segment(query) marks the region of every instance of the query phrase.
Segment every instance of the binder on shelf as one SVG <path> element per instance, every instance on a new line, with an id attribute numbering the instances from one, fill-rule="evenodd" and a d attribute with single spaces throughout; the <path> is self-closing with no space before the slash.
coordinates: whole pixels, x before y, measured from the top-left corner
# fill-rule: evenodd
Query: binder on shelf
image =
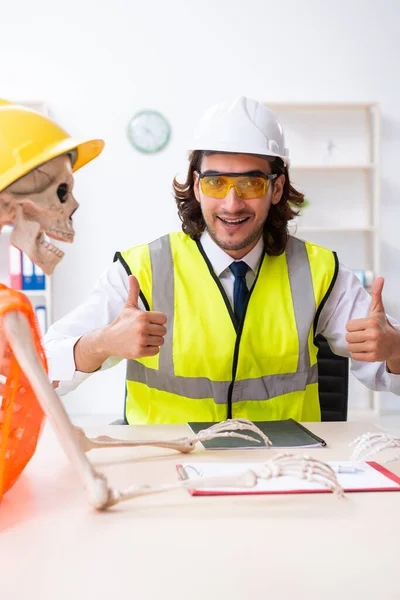
<path id="1" fill-rule="evenodd" d="M 34 270 L 35 288 L 35 289 L 40 290 L 45 290 L 45 277 L 44 273 L 40 267 L 35 264 L 33 266 Z"/>
<path id="2" fill-rule="evenodd" d="M 9 283 L 11 288 L 21 290 L 22 288 L 22 252 L 17 248 L 11 244 L 9 244 Z"/>
<path id="3" fill-rule="evenodd" d="M 22 284 L 21 289 L 29 291 L 38 290 L 45 290 L 46 286 L 45 275 L 41 268 L 34 264 L 29 258 L 26 254 L 22 253 Z"/>
<path id="4" fill-rule="evenodd" d="M 35 307 L 35 312 L 36 316 L 41 332 L 43 336 L 46 334 L 47 330 L 47 311 L 46 306 L 42 305 L 38 305 L 36 306 Z"/>
<path id="5" fill-rule="evenodd" d="M 34 272 L 34 267 L 32 262 L 26 254 L 22 253 L 22 290 L 31 290 L 35 289 Z"/>

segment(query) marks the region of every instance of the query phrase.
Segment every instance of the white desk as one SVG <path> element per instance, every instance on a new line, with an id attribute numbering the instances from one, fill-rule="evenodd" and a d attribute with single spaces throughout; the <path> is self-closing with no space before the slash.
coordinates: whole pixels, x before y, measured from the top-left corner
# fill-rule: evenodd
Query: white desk
<path id="1" fill-rule="evenodd" d="M 157 599 L 246 599 L 259 597 L 267 600 L 400 599 L 400 493 L 353 493 L 340 500 L 330 494 L 251 496 L 191 497 L 188 492 L 181 490 L 126 502 L 107 512 L 99 513 L 89 508 L 83 491 L 51 431 L 47 426 L 35 456 L 14 488 L 6 495 L 0 508 L 0 600 L 66 600 L 126 598 L 138 600 Z M 183 459 L 181 455 L 160 448 L 93 450 L 89 456 L 98 469 L 105 472 L 114 487 L 126 487 L 132 483 L 167 483 L 176 480 L 175 465 Z M 309 424 L 316 434 L 327 440 L 329 447 L 307 452 L 324 460 L 349 458 L 348 442 L 368 428 L 362 423 Z M 102 427 L 101 432 L 114 436 L 138 438 L 182 436 L 187 430 L 184 426 L 120 427 Z M 269 451 L 204 452 L 199 448 L 189 460 L 261 460 Z M 390 466 L 400 475 L 399 462 Z M 88 429 L 91 436 L 100 432 Z"/>

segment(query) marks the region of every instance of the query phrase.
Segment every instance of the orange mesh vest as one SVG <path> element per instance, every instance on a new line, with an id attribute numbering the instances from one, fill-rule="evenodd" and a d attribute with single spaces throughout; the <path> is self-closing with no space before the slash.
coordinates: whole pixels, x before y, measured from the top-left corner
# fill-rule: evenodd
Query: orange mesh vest
<path id="1" fill-rule="evenodd" d="M 35 452 L 44 421 L 44 414 L 28 381 L 21 369 L 8 343 L 4 327 L 4 315 L 9 312 L 14 311 L 22 312 L 29 321 L 33 338 L 37 352 L 44 368 L 47 373 L 47 363 L 40 339 L 39 329 L 33 309 L 28 299 L 24 294 L 0 284 L 0 400 L 1 404 L 0 415 L 0 500 L 6 491 L 12 487 Z"/>

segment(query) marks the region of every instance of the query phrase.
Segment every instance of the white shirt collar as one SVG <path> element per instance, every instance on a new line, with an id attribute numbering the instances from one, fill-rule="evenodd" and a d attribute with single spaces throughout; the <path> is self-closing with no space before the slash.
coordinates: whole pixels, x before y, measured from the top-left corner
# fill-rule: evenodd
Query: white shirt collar
<path id="1" fill-rule="evenodd" d="M 205 252 L 212 266 L 215 273 L 218 277 L 227 269 L 234 260 L 234 259 L 216 244 L 207 231 L 204 231 L 201 236 L 200 241 Z M 264 251 L 264 247 L 263 238 L 261 237 L 251 251 L 240 260 L 244 261 L 256 275 Z"/>

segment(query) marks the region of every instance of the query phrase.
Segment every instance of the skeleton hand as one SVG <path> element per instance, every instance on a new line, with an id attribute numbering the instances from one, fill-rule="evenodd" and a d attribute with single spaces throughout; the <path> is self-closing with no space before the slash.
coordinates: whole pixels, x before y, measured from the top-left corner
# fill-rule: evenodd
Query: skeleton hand
<path id="1" fill-rule="evenodd" d="M 373 433 L 367 432 L 362 435 L 351 442 L 350 446 L 355 446 L 351 458 L 351 460 L 355 462 L 367 460 L 375 455 L 388 448 L 400 448 L 400 439 L 392 436 L 386 433 Z M 384 462 L 391 462 L 400 459 L 400 455 L 399 453 L 392 458 Z"/>
<path id="2" fill-rule="evenodd" d="M 118 447 L 152 446 L 173 449 L 183 453 L 188 453 L 194 450 L 196 443 L 223 437 L 235 437 L 254 442 L 261 443 L 256 437 L 241 433 L 237 431 L 250 431 L 259 435 L 264 442 L 266 447 L 270 446 L 271 442 L 267 436 L 253 423 L 245 419 L 231 419 L 229 420 L 215 424 L 201 431 L 194 435 L 169 441 L 157 440 L 121 440 L 107 436 L 100 436 L 93 439 L 88 438 L 82 429 L 76 428 L 81 447 L 85 453 L 95 448 Z"/>
<path id="3" fill-rule="evenodd" d="M 275 456 L 263 464 L 260 469 L 256 470 L 257 478 L 268 480 L 275 477 L 286 476 L 293 476 L 302 479 L 306 479 L 311 482 L 315 482 L 328 488 L 340 497 L 344 495 L 344 491 L 338 482 L 336 474 L 330 465 L 308 456 L 300 456 L 287 453 L 282 453 Z"/>

